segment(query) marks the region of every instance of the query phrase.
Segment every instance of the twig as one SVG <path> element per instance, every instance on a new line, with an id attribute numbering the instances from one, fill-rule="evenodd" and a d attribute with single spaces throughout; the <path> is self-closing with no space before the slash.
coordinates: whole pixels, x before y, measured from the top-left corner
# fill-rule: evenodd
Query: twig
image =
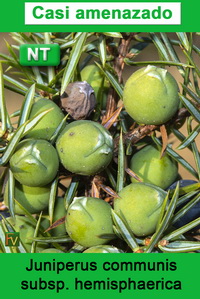
<path id="1" fill-rule="evenodd" d="M 123 38 L 120 41 L 118 49 L 118 54 L 115 58 L 113 64 L 114 69 L 118 77 L 118 81 L 121 85 L 122 81 L 122 75 L 125 63 L 124 64 L 124 59 L 125 59 L 128 53 L 130 44 L 132 40 L 135 33 L 130 33 L 128 36 L 124 33 L 122 33 Z M 103 123 L 105 119 L 109 119 L 112 114 L 113 114 L 117 107 L 117 104 L 119 100 L 119 96 L 113 88 L 112 89 L 111 87 L 108 95 L 106 109 L 106 113 L 102 121 Z M 108 51 L 112 51 L 108 46 Z"/>
<path id="2" fill-rule="evenodd" d="M 159 125 L 141 125 L 123 135 L 123 142 L 125 143 L 128 141 L 133 145 L 151 133 L 157 129 L 161 128 L 160 127 Z M 186 117 L 190 115 L 187 109 L 183 108 L 181 108 L 177 113 L 171 120 L 166 123 L 166 125 L 169 125 L 173 124 L 173 125 L 177 124 Z M 118 149 L 119 137 L 116 137 L 114 141 L 115 154 L 117 153 Z"/>

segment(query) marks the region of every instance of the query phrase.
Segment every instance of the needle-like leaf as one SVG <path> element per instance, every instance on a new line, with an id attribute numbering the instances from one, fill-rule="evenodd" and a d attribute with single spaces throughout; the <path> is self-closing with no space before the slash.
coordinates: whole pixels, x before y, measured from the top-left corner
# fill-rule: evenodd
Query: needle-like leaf
<path id="1" fill-rule="evenodd" d="M 87 37 L 87 32 L 83 32 L 79 37 L 74 45 L 69 58 L 67 65 L 65 68 L 62 80 L 61 89 L 61 95 L 63 94 L 72 77 L 79 62 L 79 60 L 83 50 L 83 45 L 85 44 Z"/>

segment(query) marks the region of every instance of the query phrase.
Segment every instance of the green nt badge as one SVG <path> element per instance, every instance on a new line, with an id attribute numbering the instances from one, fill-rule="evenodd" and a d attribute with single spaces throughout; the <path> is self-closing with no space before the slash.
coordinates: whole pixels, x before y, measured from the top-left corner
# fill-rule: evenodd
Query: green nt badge
<path id="1" fill-rule="evenodd" d="M 5 232 L 5 246 L 15 246 L 15 247 L 19 246 L 20 237 L 19 236 L 19 232 Z"/>
<path id="2" fill-rule="evenodd" d="M 24 66 L 57 66 L 60 62 L 60 48 L 58 44 L 46 44 L 42 45 L 34 44 L 22 44 L 24 45 L 20 45 L 20 64 Z"/>

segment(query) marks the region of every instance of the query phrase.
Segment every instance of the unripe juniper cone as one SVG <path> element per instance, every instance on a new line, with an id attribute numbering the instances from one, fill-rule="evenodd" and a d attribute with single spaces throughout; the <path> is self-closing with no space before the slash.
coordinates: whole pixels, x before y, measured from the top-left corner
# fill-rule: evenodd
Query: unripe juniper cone
<path id="1" fill-rule="evenodd" d="M 63 217 L 65 217 L 67 212 L 65 206 L 65 199 L 62 197 L 57 197 L 55 201 L 55 204 L 53 216 L 53 222 L 54 222 L 62 218 Z M 56 228 L 51 229 L 51 235 L 56 236 L 62 235 L 62 236 L 66 234 L 66 231 L 65 224 L 63 223 L 55 227 Z"/>
<path id="2" fill-rule="evenodd" d="M 125 85 L 124 89 L 123 100 L 125 108 L 127 112 L 134 120 L 140 124 L 159 125 L 164 123 L 171 119 L 174 115 L 178 109 L 179 105 L 178 87 L 177 83 L 174 78 L 167 70 L 150 65 L 140 69 L 135 72 L 130 76 Z"/>
<path id="3" fill-rule="evenodd" d="M 126 186 L 118 193 L 119 197 L 114 199 L 114 210 L 120 215 L 118 216 L 124 217 L 129 226 L 133 232 L 137 236 L 147 236 L 155 232 L 156 226 L 159 219 L 163 201 L 167 193 L 160 188 L 150 184 L 144 183 L 133 183 Z"/>
<path id="4" fill-rule="evenodd" d="M 82 252 L 85 253 L 122 253 L 124 252 L 116 247 L 109 245 L 96 245 L 98 246 L 94 246 L 89 248 Z"/>
<path id="5" fill-rule="evenodd" d="M 92 87 L 94 90 L 96 97 L 98 96 L 99 89 L 101 88 L 103 81 L 104 78 L 103 77 L 101 71 L 97 65 L 91 64 L 93 65 L 88 65 L 85 67 L 83 69 L 80 74 L 83 81 L 87 81 Z"/>
<path id="6" fill-rule="evenodd" d="M 55 148 L 46 140 L 27 139 L 20 142 L 17 147 L 13 155 L 10 160 L 10 167 L 16 180 L 20 182 L 21 184 L 34 187 L 44 186 L 51 182 L 55 177 L 57 173 L 59 165 L 59 160 L 57 152 Z"/>
<path id="7" fill-rule="evenodd" d="M 50 191 L 50 184 L 46 186 L 40 187 L 31 187 L 23 185 L 22 186 L 19 182 L 15 181 L 14 197 L 28 212 L 32 214 L 39 213 L 44 210 L 47 209 L 49 203 Z M 16 214 L 19 214 L 24 215 L 25 213 L 23 209 L 14 201 L 14 209 Z M 6 184 L 4 195 L 4 200 L 6 205 L 8 206 L 8 184 Z"/>
<path id="8" fill-rule="evenodd" d="M 36 227 L 35 226 L 31 220 L 28 217 L 24 216 L 15 215 L 15 218 L 11 217 L 7 218 L 7 220 L 14 228 L 16 232 L 20 232 L 20 239 L 22 243 L 22 244 L 27 251 L 28 252 L 30 252 Z M 48 243 L 37 242 L 36 247 L 36 252 L 40 252 L 48 247 Z M 42 237 L 42 236 L 39 232 L 38 237 Z M 41 230 L 42 228 L 42 221 L 41 223 Z"/>
<path id="9" fill-rule="evenodd" d="M 53 101 L 48 99 L 43 98 L 38 100 L 32 105 L 32 108 L 30 114 L 29 119 L 33 118 L 37 114 L 50 109 L 54 108 L 46 114 L 38 123 L 26 136 L 27 138 L 31 138 L 42 139 L 50 140 L 50 139 L 56 130 L 56 129 L 64 117 L 64 115 L 60 108 Z"/>
<path id="10" fill-rule="evenodd" d="M 106 103 L 110 85 L 109 82 L 103 74 L 99 67 L 97 65 L 91 64 L 92 65 L 88 65 L 85 67 L 83 69 L 80 73 L 82 82 L 83 81 L 86 81 L 91 85 L 94 90 L 97 102 L 97 110 L 100 109 L 106 109 Z"/>
<path id="11" fill-rule="evenodd" d="M 62 253 L 64 252 L 60 250 L 55 248 L 48 248 L 43 250 L 39 253 Z"/>
<path id="12" fill-rule="evenodd" d="M 103 170 L 111 161 L 113 153 L 113 140 L 111 135 L 107 129 L 106 129 L 100 124 L 96 122 L 85 120 L 79 120 L 66 125 L 65 129 L 61 133 L 58 138 L 56 142 L 56 146 L 60 160 L 62 164 L 65 168 L 73 173 L 84 175 L 93 175 Z"/>
<path id="13" fill-rule="evenodd" d="M 160 187 L 160 188 L 165 189 L 171 185 L 176 179 L 178 175 L 178 163 L 170 157 L 166 152 L 162 158 L 161 155 L 161 151 L 154 145 L 147 145 L 136 153 L 133 156 L 130 162 L 130 169 L 145 183 L 150 183 Z M 136 182 L 135 178 L 131 177 L 131 182 Z"/>
<path id="14" fill-rule="evenodd" d="M 112 235 L 111 239 L 113 238 L 113 226 L 111 214 L 111 207 L 108 203 L 103 200 L 98 198 L 88 197 L 76 197 L 68 208 L 66 218 L 66 228 L 67 232 L 72 239 L 79 244 L 85 247 L 89 247 L 103 244 L 107 243 L 111 240 L 109 238 L 101 238 L 101 236 L 106 235 Z"/>

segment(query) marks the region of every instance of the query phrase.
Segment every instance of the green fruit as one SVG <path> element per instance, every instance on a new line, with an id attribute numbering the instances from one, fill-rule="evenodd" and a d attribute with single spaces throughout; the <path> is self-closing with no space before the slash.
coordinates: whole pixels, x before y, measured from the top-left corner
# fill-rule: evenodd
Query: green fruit
<path id="1" fill-rule="evenodd" d="M 94 246 L 89 248 L 82 252 L 85 253 L 123 253 L 123 251 L 113 246 L 109 245 L 97 245 L 99 246 Z"/>
<path id="2" fill-rule="evenodd" d="M 97 65 L 92 65 L 94 64 L 90 65 L 85 66 L 81 72 L 81 80 L 84 81 L 85 81 L 91 85 L 93 89 L 96 96 L 97 100 L 99 99 L 99 94 L 101 89 L 101 87 L 103 92 L 102 97 L 102 108 L 106 108 L 106 103 L 108 92 L 110 85 L 107 80 L 103 75 L 101 71 Z"/>
<path id="3" fill-rule="evenodd" d="M 42 228 L 43 226 L 44 230 L 45 232 L 50 226 L 50 224 L 49 215 L 42 214 L 44 215 L 41 217 Z"/>
<path id="4" fill-rule="evenodd" d="M 114 210 L 120 215 L 125 218 L 126 221 L 135 235 L 138 236 L 146 236 L 151 234 L 155 232 L 156 226 L 159 219 L 163 201 L 167 193 L 160 188 L 150 184 L 140 183 L 132 183 L 124 188 L 118 193 L 119 197 L 114 200 Z"/>
<path id="5" fill-rule="evenodd" d="M 9 223 L 14 227 L 15 231 L 20 233 L 20 240 L 27 251 L 28 252 L 30 252 L 33 240 L 31 239 L 34 237 L 35 227 L 28 217 L 15 215 L 15 218 L 10 217 L 6 218 Z M 36 252 L 40 252 L 40 251 L 45 249 L 49 246 L 48 245 L 47 243 L 37 242 L 36 248 Z M 41 237 L 41 234 L 39 234 L 37 235 Z"/>
<path id="6" fill-rule="evenodd" d="M 49 109 L 53 108 L 53 110 L 47 113 L 38 123 L 26 136 L 27 138 L 31 138 L 42 139 L 50 140 L 50 139 L 58 126 L 60 124 L 64 117 L 64 115 L 61 110 L 53 101 L 46 99 L 40 99 L 32 105 L 32 108 L 30 114 L 29 119 L 33 118 L 35 115 Z"/>
<path id="7" fill-rule="evenodd" d="M 93 246 L 107 243 L 110 239 L 101 238 L 101 235 L 113 235 L 112 221 L 111 214 L 111 208 L 109 204 L 101 199 L 97 198 L 87 197 L 76 197 L 68 208 L 66 218 L 66 229 L 69 235 L 72 240 L 85 247 L 89 247 Z"/>
<path id="8" fill-rule="evenodd" d="M 39 253 L 64 253 L 64 252 L 55 248 L 48 248 L 43 250 Z"/>
<path id="9" fill-rule="evenodd" d="M 91 85 L 94 90 L 96 97 L 98 96 L 99 89 L 100 89 L 103 83 L 104 78 L 101 71 L 97 65 L 93 65 L 93 64 L 91 65 L 87 65 L 86 68 L 85 66 L 81 72 L 81 80 L 84 81 L 85 81 Z"/>
<path id="10" fill-rule="evenodd" d="M 47 208 L 49 203 L 50 190 L 50 186 L 38 187 L 31 187 L 23 185 L 22 185 L 16 181 L 15 183 L 14 196 L 14 197 L 28 212 L 32 214 L 39 213 Z M 16 214 L 18 214 L 25 215 L 24 210 L 19 207 L 17 203 L 16 204 L 14 200 L 14 210 Z M 6 184 L 4 195 L 4 199 L 5 205 L 9 206 L 8 205 L 8 184 Z"/>
<path id="11" fill-rule="evenodd" d="M 177 162 L 172 159 L 166 154 L 160 159 L 160 151 L 156 147 L 151 145 L 146 146 L 135 154 L 133 156 L 131 160 L 130 167 L 133 172 L 141 178 L 143 182 L 153 184 L 160 187 L 160 188 L 165 189 L 171 185 L 176 179 L 178 175 L 178 166 Z M 133 178 L 131 178 L 132 183 L 137 181 Z"/>
<path id="12" fill-rule="evenodd" d="M 66 216 L 67 212 L 65 206 L 65 201 L 63 197 L 58 197 L 55 202 L 55 206 L 54 210 L 53 221 L 54 222 L 61 218 Z M 63 223 L 56 227 L 51 230 L 50 233 L 54 236 L 65 235 L 66 233 L 65 223 Z"/>
<path id="13" fill-rule="evenodd" d="M 113 140 L 111 135 L 103 126 L 98 123 L 92 121 L 84 120 L 75 121 L 66 126 L 57 139 L 56 146 L 60 160 L 64 167 L 71 172 L 83 175 L 93 175 L 103 170 L 111 162 L 113 150 Z"/>
<path id="14" fill-rule="evenodd" d="M 16 180 L 20 182 L 21 184 L 33 187 L 37 187 L 44 186 L 51 182 L 55 177 L 57 173 L 59 165 L 59 161 L 57 153 L 55 149 L 48 141 L 44 140 L 27 139 L 20 142 L 17 147 L 13 155 L 10 160 L 10 167 Z"/>
<path id="15" fill-rule="evenodd" d="M 171 74 L 167 70 L 150 65 L 144 68 L 139 69 L 130 76 L 125 85 L 123 99 L 125 108 L 128 114 L 137 122 L 143 124 L 153 124 L 157 125 L 162 124 L 171 119 L 178 109 L 179 105 L 178 86 L 175 80 Z"/>

